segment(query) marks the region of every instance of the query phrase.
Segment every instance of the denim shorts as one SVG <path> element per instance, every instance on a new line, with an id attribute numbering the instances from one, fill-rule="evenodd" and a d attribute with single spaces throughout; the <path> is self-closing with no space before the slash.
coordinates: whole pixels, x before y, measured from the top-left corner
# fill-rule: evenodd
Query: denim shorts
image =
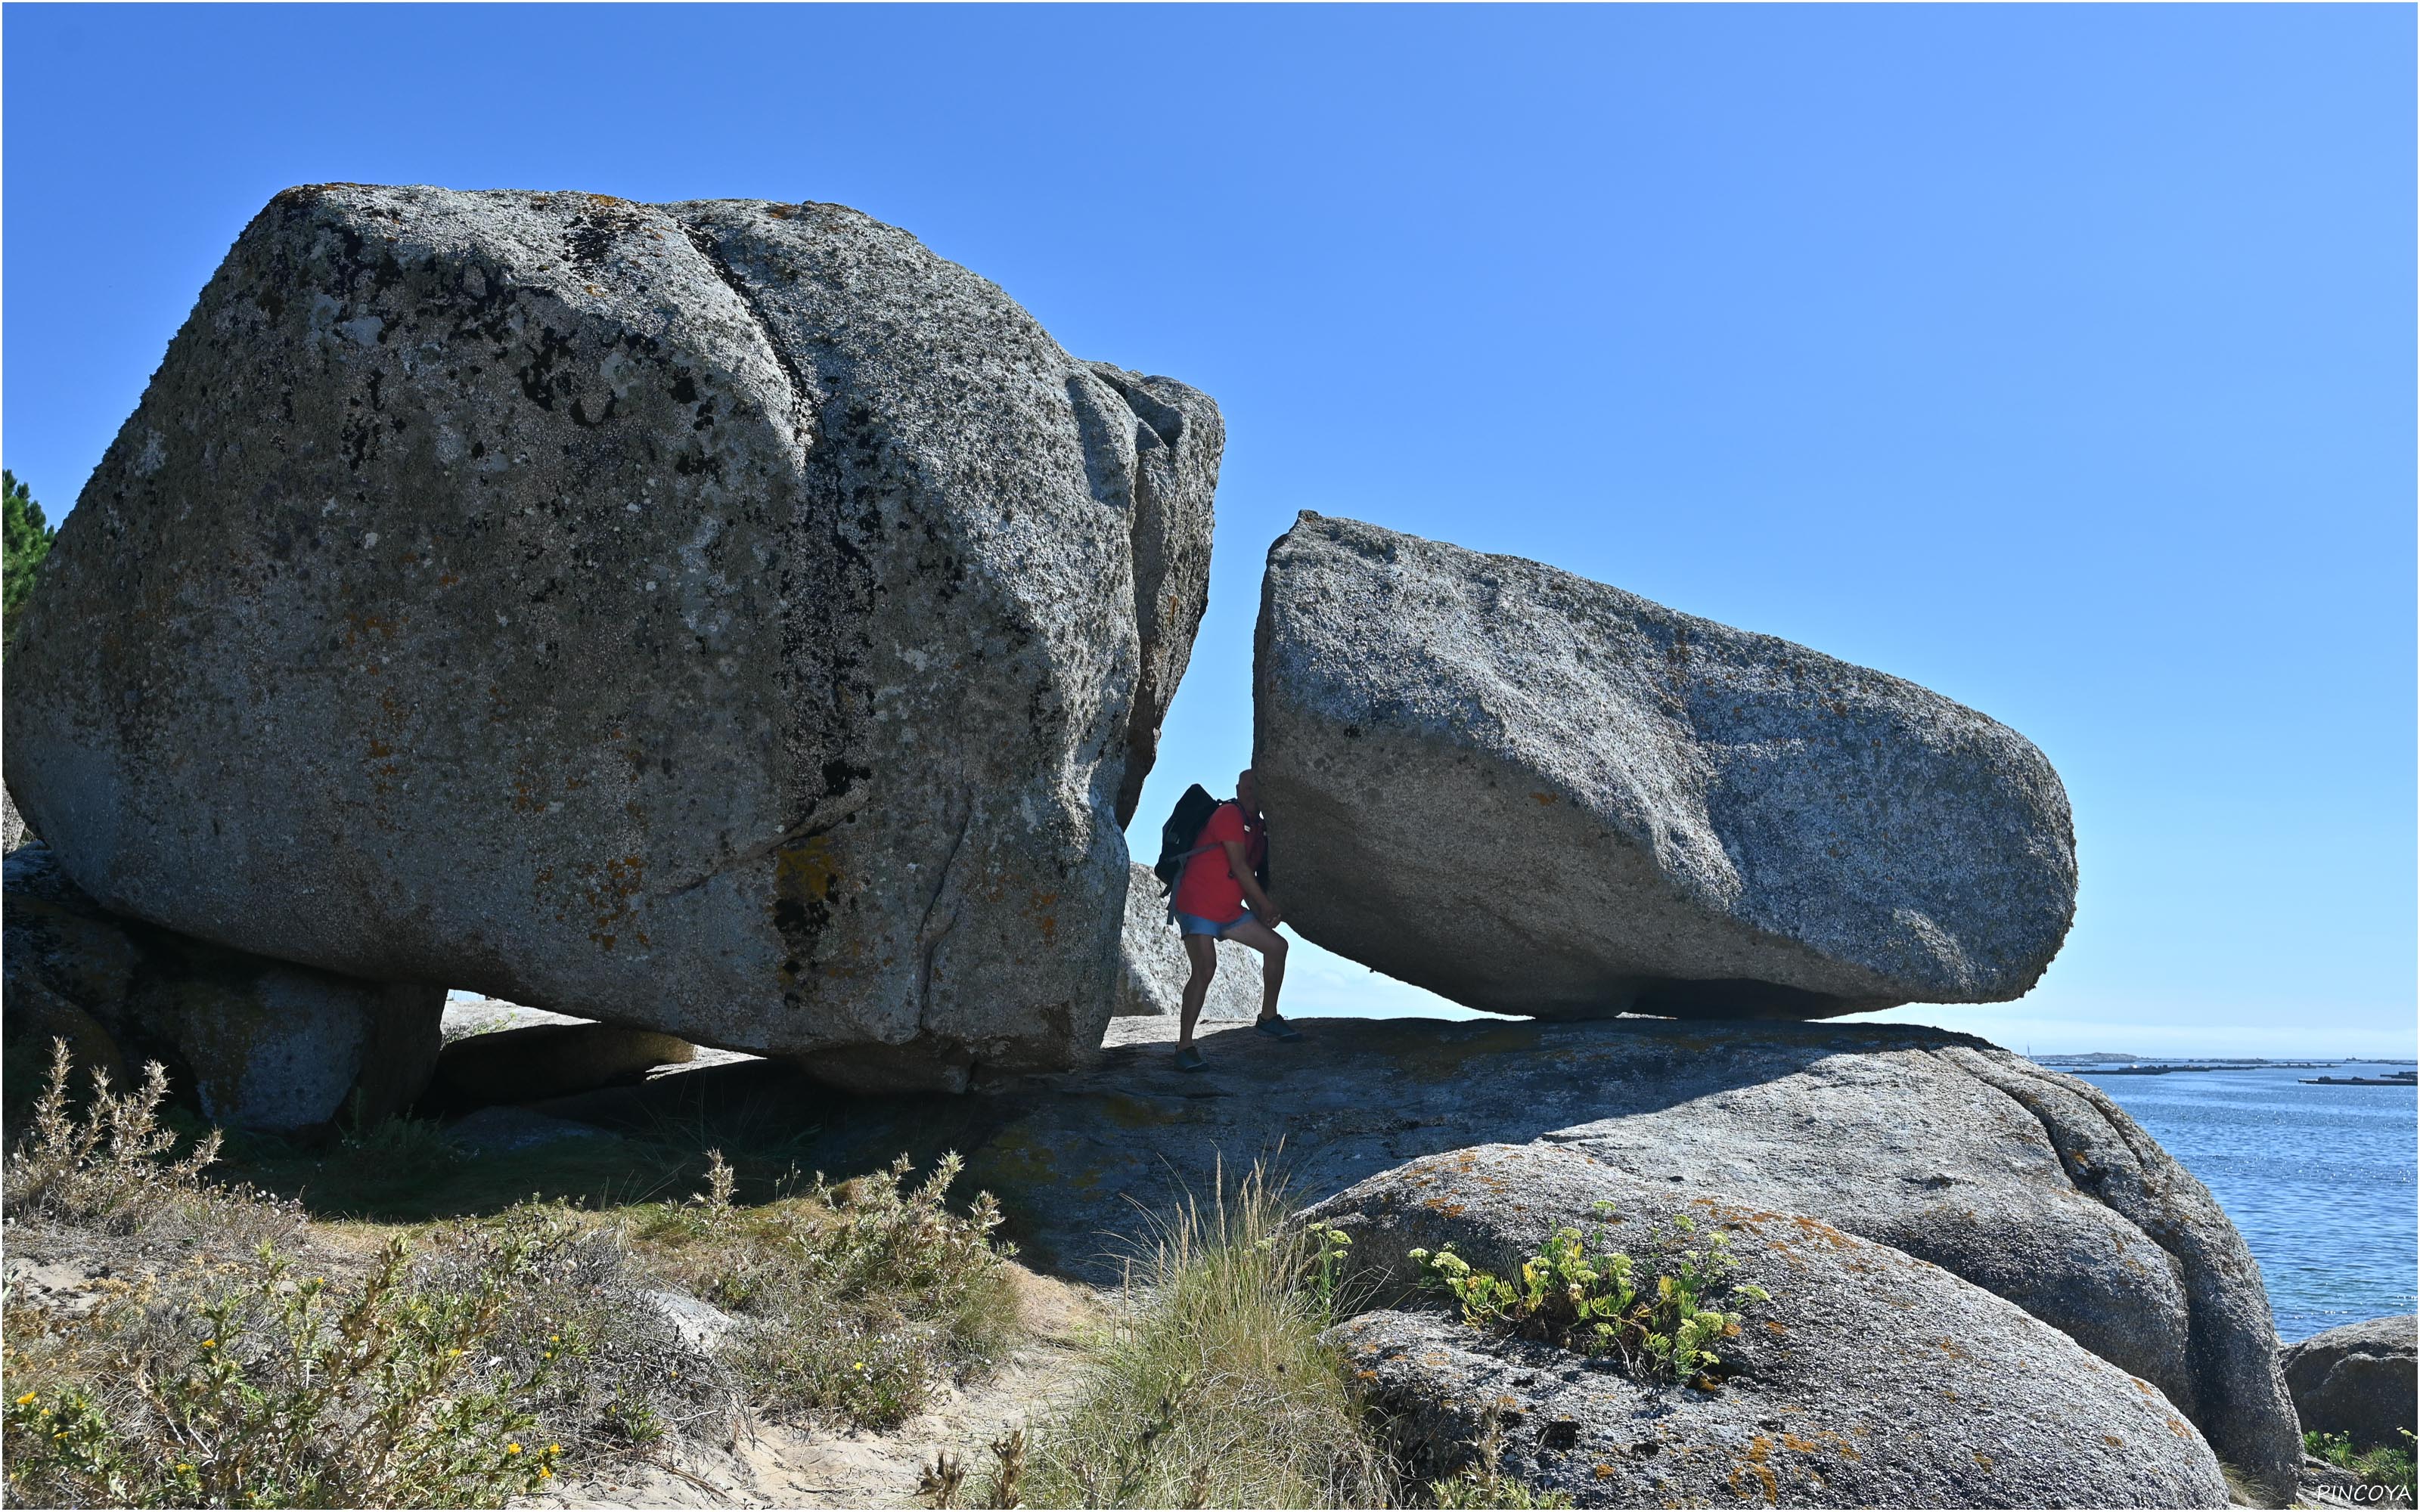
<path id="1" fill-rule="evenodd" d="M 1221 923 L 1198 916 L 1178 912 L 1174 914 L 1181 934 L 1189 935 L 1199 934 L 1220 937 L 1229 930 L 1243 922 L 1252 919 L 1255 916 L 1249 910 L 1233 918 Z"/>

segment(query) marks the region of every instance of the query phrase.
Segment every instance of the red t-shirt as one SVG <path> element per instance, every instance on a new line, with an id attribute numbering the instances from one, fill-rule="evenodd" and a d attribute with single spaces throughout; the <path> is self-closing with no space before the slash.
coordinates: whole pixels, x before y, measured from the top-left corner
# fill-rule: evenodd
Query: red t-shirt
<path id="1" fill-rule="evenodd" d="M 1223 842 L 1230 841 L 1244 843 L 1248 864 L 1257 867 L 1265 852 L 1264 826 L 1247 823 L 1237 803 L 1224 802 L 1218 807 L 1194 843 L 1206 848 L 1187 860 L 1174 895 L 1175 911 L 1224 923 L 1246 912 L 1244 894 L 1239 882 L 1233 876 Z"/>

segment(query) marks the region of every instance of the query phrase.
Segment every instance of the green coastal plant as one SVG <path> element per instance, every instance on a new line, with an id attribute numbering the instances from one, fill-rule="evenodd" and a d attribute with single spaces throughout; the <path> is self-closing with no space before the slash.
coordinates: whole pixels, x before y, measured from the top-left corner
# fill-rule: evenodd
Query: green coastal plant
<path id="1" fill-rule="evenodd" d="M 722 1352 L 760 1409 L 780 1418 L 828 1412 L 863 1427 L 889 1427 L 913 1414 L 945 1381 L 984 1368 L 1004 1352 L 1018 1312 L 1008 1265 L 1015 1248 L 991 1238 L 1003 1219 L 994 1197 L 980 1193 L 964 1216 L 951 1211 L 944 1197 L 964 1168 L 959 1156 L 946 1153 L 921 1182 L 904 1154 L 885 1173 L 835 1183 L 818 1174 L 799 1190 L 752 1209 L 737 1205 L 737 1178 L 718 1149 L 709 1152 L 704 1190 L 685 1201 L 658 1203 L 639 1219 L 634 1234 L 671 1278 L 749 1324 L 729 1336 Z"/>
<path id="2" fill-rule="evenodd" d="M 1434 1252 L 1419 1247 L 1409 1251 L 1426 1284 L 1453 1296 L 1468 1326 L 1540 1340 L 1591 1355 L 1614 1355 L 1631 1368 L 1678 1381 L 1705 1381 L 1723 1363 L 1712 1346 L 1741 1332 L 1741 1314 L 1723 1308 L 1725 1302 L 1761 1303 L 1772 1300 L 1761 1287 L 1731 1281 L 1738 1268 L 1726 1236 L 1682 1213 L 1662 1235 L 1660 1273 L 1643 1274 L 1632 1256 L 1613 1248 L 1601 1230 L 1592 1239 L 1571 1226 L 1555 1229 L 1510 1279 L 1471 1266 L 1450 1243 Z"/>
<path id="3" fill-rule="evenodd" d="M 2399 1495 L 2398 1504 L 2410 1508 L 2415 1501 L 2414 1435 L 2409 1430 L 2401 1430 L 2404 1443 L 2400 1445 L 2377 1445 L 2366 1451 L 2355 1451 L 2348 1434 L 2313 1431 L 2304 1434 L 2304 1452 L 2358 1476 L 2363 1486 Z"/>
<path id="4" fill-rule="evenodd" d="M 413 1263 L 412 1246 L 397 1236 L 358 1281 L 294 1274 L 290 1261 L 264 1243 L 245 1283 L 184 1297 L 153 1288 L 129 1296 L 89 1324 L 108 1371 L 42 1384 L 45 1361 L 10 1352 L 5 1424 L 8 1486 L 19 1505 L 500 1506 L 507 1496 L 535 1493 L 555 1475 L 561 1445 L 538 1443 L 536 1416 L 527 1409 L 571 1350 L 512 1347 L 547 1320 L 528 1315 L 527 1299 L 543 1286 L 563 1235 L 542 1223 L 521 1222 L 498 1230 L 478 1258 L 442 1282 Z"/>

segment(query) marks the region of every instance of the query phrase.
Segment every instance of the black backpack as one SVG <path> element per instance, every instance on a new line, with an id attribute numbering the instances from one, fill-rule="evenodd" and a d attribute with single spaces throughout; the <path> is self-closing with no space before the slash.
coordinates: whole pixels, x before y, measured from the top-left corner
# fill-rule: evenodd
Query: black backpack
<path id="1" fill-rule="evenodd" d="M 1160 854 L 1152 870 L 1161 884 L 1163 898 L 1171 896 L 1187 861 L 1196 853 L 1196 841 L 1220 803 L 1198 783 L 1189 785 L 1162 826 Z"/>

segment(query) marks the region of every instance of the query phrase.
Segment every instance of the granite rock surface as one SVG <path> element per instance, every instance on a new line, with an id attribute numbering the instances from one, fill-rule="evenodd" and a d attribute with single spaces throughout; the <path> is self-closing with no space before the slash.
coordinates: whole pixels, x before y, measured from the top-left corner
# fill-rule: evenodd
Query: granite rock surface
<path id="1" fill-rule="evenodd" d="M 1777 640 L 1697 618 L 1551 567 L 1306 513 L 1269 552 L 1257 635 L 1255 767 L 1269 817 L 1275 897 L 1301 934 L 1339 953 L 1474 1008 L 1546 1017 L 1600 1016 L 1626 1010 L 1678 1015 L 1819 1017 L 1913 1001 L 1964 1003 L 2013 999 L 2030 989 L 2061 944 L 2073 914 L 2076 871 L 2068 799 L 2049 762 L 2016 732 L 1913 684 Z"/>
<path id="2" fill-rule="evenodd" d="M 1360 1282 L 1379 1305 L 1332 1330 L 1417 1472 L 1431 1476 L 1460 1471 L 1492 1434 L 1504 1473 L 1585 1506 L 2226 1506 L 2228 1490 L 2211 1448 L 2153 1385 L 2121 1371 L 2024 1310 L 1939 1268 L 1809 1216 L 1616 1172 L 1565 1148 L 1494 1145 L 1429 1157 L 1372 1178 L 1318 1206 L 1309 1218 L 1349 1233 Z M 1719 1234 L 1739 1267 L 1733 1278 L 1769 1293 L 1709 1300 L 1740 1318 L 1740 1333 L 1714 1344 L 1721 1363 L 1686 1384 L 1616 1359 L 1475 1330 L 1432 1295 L 1424 1302 L 1408 1249 L 1451 1246 L 1474 1267 L 1512 1276 L 1554 1228 L 1578 1228 L 1591 1250 L 1627 1253 L 1643 1279 L 1673 1269 L 1683 1247 L 1703 1253 Z"/>
<path id="3" fill-rule="evenodd" d="M 827 1080 L 859 1088 L 963 1088 L 975 1070 L 1063 1067 L 1092 1052 L 1112 1010 L 1128 863 L 1122 833 L 1205 601 L 1212 492 L 1223 436 L 1216 406 L 1183 384 L 1072 359 L 999 287 L 845 207 L 724 201 L 650 206 L 589 194 L 324 185 L 281 193 L 240 236 L 70 515 L 10 650 L 6 763 L 16 795 L 73 880 L 107 908 L 225 946 L 369 980 L 429 981 L 728 1048 L 799 1057 Z"/>
<path id="4" fill-rule="evenodd" d="M 1118 1018 L 1097 1065 L 1074 1073 L 1010 1080 L 963 1107 L 865 1103 L 851 1114 L 815 1103 L 811 1116 L 857 1143 L 821 1147 L 813 1159 L 833 1169 L 954 1148 L 967 1155 L 970 1181 L 997 1192 L 1031 1260 L 1114 1284 L 1122 1271 L 1113 1235 L 1132 1230 L 1136 1214 L 1267 1160 L 1308 1204 L 1411 1159 L 1483 1143 L 1544 1144 L 1583 1153 L 1617 1176 L 1802 1214 L 1931 1263 L 2015 1304 L 2162 1392 L 2234 1465 L 2264 1482 L 2288 1487 L 2301 1449 L 2260 1275 L 2240 1234 L 2198 1181 L 2098 1090 L 1969 1036 L 1902 1025 L 1683 1022 L 1647 1018 L 1560 1023 L 1303 1018 L 1298 1045 L 1213 1026 L 1202 1041 L 1209 1070 L 1191 1075 L 1174 1069 L 1168 1019 Z"/>
<path id="5" fill-rule="evenodd" d="M 47 1061 L 53 1039 L 66 1039 L 80 1069 L 74 1083 L 81 1093 L 86 1071 L 102 1068 L 121 1089 L 152 1059 L 168 1069 L 172 1089 L 194 1097 L 206 1118 L 224 1125 L 283 1134 L 317 1132 L 344 1119 L 374 1123 L 408 1106 L 425 1089 L 438 1056 L 444 988 L 363 980 L 237 951 L 112 915 L 76 888 L 43 844 L 9 853 L 5 869 L 5 1000 L 8 1055 Z"/>
<path id="6" fill-rule="evenodd" d="M 2282 1349 L 2279 1364 L 2304 1430 L 2348 1435 L 2356 1450 L 2410 1445 L 2404 1434 L 2420 1431 L 2420 1368 L 2414 1365 L 2420 1339 L 2413 1315 L 2376 1319 L 2334 1328 Z"/>

